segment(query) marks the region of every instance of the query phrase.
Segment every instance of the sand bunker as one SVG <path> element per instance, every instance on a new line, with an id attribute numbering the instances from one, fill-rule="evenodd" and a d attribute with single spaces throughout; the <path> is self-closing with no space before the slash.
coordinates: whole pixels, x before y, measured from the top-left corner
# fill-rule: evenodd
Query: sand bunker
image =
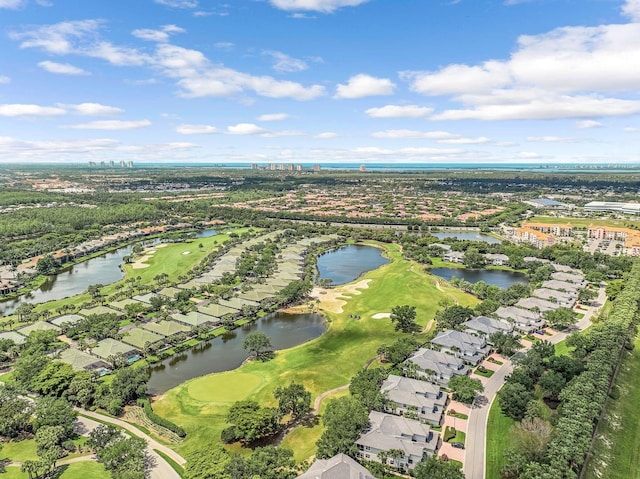
<path id="1" fill-rule="evenodd" d="M 150 265 L 146 263 L 149 259 L 151 259 L 152 255 L 144 255 L 134 262 L 132 264 L 132 269 L 144 269 L 149 267 Z"/>
<path id="2" fill-rule="evenodd" d="M 343 312 L 343 307 L 352 296 L 361 294 L 360 290 L 368 288 L 371 279 L 368 279 L 331 289 L 326 289 L 317 287 L 313 289 L 310 295 L 312 298 L 320 300 L 320 308 L 330 312 L 338 314 Z"/>
<path id="3" fill-rule="evenodd" d="M 391 314 L 392 313 L 388 313 L 382 312 L 383 313 L 378 313 L 373 315 L 372 318 L 375 319 L 381 319 L 390 318 Z"/>
<path id="4" fill-rule="evenodd" d="M 188 251 L 185 251 L 181 254 L 184 255 L 188 255 L 192 252 Z"/>

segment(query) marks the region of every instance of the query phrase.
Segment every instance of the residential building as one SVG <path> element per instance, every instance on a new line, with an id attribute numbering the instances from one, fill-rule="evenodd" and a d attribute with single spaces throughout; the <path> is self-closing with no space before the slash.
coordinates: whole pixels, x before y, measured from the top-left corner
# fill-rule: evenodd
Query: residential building
<path id="1" fill-rule="evenodd" d="M 431 345 L 436 349 L 455 356 L 475 366 L 489 354 L 490 348 L 486 343 L 485 339 L 474 335 L 453 330 L 447 330 L 439 334 L 431 341 Z"/>
<path id="2" fill-rule="evenodd" d="M 467 375 L 469 372 L 469 367 L 465 365 L 464 361 L 452 355 L 429 349 L 421 348 L 405 361 L 405 368 L 413 372 L 416 376 L 435 383 L 446 386 L 452 377 L 460 375 Z"/>
<path id="3" fill-rule="evenodd" d="M 443 256 L 444 261 L 461 264 L 463 263 L 465 254 L 464 252 L 453 251 L 449 251 L 445 253 L 444 258 Z"/>
<path id="4" fill-rule="evenodd" d="M 516 229 L 515 232 L 516 239 L 518 242 L 530 244 L 537 248 L 543 248 L 555 244 L 556 240 L 554 235 L 540 232 L 530 228 L 521 227 Z"/>
<path id="5" fill-rule="evenodd" d="M 102 370 L 105 371 L 110 368 L 109 364 L 104 361 L 85 352 L 74 348 L 70 348 L 61 352 L 59 359 L 62 362 L 70 365 L 74 371 L 98 371 Z"/>
<path id="6" fill-rule="evenodd" d="M 517 302 L 515 306 L 520 308 L 527 309 L 534 311 L 538 311 L 542 313 L 549 311 L 558 309 L 560 306 L 557 304 L 543 299 L 535 298 L 530 297 L 530 298 L 521 299 Z"/>
<path id="7" fill-rule="evenodd" d="M 514 325 L 510 321 L 491 318 L 484 316 L 477 316 L 463 323 L 462 326 L 466 333 L 484 336 L 488 338 L 493 334 L 499 332 L 508 333 L 512 333 L 514 329 Z"/>
<path id="8" fill-rule="evenodd" d="M 533 297 L 551 301 L 558 304 L 559 307 L 573 308 L 576 302 L 576 298 L 575 295 L 569 295 L 565 293 L 555 290 L 544 288 L 540 288 L 533 291 L 532 295 Z"/>
<path id="9" fill-rule="evenodd" d="M 501 254 L 493 254 L 489 253 L 484 255 L 485 258 L 487 262 L 487 264 L 497 266 L 509 265 L 509 258 L 507 255 Z"/>
<path id="10" fill-rule="evenodd" d="M 385 411 L 390 413 L 409 417 L 411 413 L 415 415 L 417 419 L 435 426 L 441 425 L 445 405 L 449 396 L 442 391 L 439 386 L 423 381 L 394 375 L 390 375 L 383 383 L 381 387 L 381 391 L 388 400 Z"/>
<path id="11" fill-rule="evenodd" d="M 400 458 L 388 459 L 388 464 L 398 468 L 413 469 L 424 457 L 435 454 L 438 444 L 438 434 L 431 431 L 430 427 L 418 421 L 375 411 L 369 413 L 369 427 L 356 442 L 357 450 L 357 457 L 372 461 L 381 462 L 378 456 L 380 452 L 387 452 L 393 449 L 402 451 L 404 456 Z"/>
<path id="12" fill-rule="evenodd" d="M 523 261 L 526 263 L 536 262 L 540 263 L 547 264 L 551 263 L 551 261 L 547 259 L 540 258 L 533 256 L 528 256 L 523 258 Z"/>
<path id="13" fill-rule="evenodd" d="M 317 459 L 307 471 L 295 479 L 375 479 L 373 475 L 366 469 L 352 458 L 344 454 L 339 454 L 329 459 L 325 460 Z"/>
<path id="14" fill-rule="evenodd" d="M 431 247 L 439 248 L 446 252 L 451 251 L 451 246 L 447 244 L 441 243 L 433 243 L 428 246 Z"/>
<path id="15" fill-rule="evenodd" d="M 537 222 L 523 222 L 522 227 L 531 229 L 540 232 L 553 235 L 559 237 L 572 237 L 574 232 L 574 228 L 572 224 L 569 223 L 563 224 L 541 223 Z"/>
<path id="16" fill-rule="evenodd" d="M 570 295 L 575 294 L 584 286 L 564 281 L 553 280 L 549 280 L 542 283 L 541 287 L 554 290 L 563 291 Z"/>
<path id="17" fill-rule="evenodd" d="M 514 322 L 515 329 L 523 333 L 528 334 L 534 331 L 538 330 L 544 326 L 544 322 L 541 317 L 540 313 L 512 306 L 508 307 L 501 307 L 492 314 L 498 318 Z"/>
<path id="18" fill-rule="evenodd" d="M 551 274 L 551 279 L 561 281 L 572 283 L 579 285 L 582 287 L 586 286 L 586 283 L 584 279 L 584 275 L 580 274 L 567 273 L 563 272 L 555 272 Z"/>
<path id="19" fill-rule="evenodd" d="M 631 256 L 640 256 L 640 231 L 628 228 L 605 227 L 603 226 L 596 227 L 590 226 L 588 230 L 588 238 L 597 240 L 618 241 L 623 242 L 623 254 Z"/>

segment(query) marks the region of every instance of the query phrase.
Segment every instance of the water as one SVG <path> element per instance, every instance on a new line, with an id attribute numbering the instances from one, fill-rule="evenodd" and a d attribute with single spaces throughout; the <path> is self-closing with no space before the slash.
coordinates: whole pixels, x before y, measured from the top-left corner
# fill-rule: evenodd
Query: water
<path id="1" fill-rule="evenodd" d="M 440 239 L 451 238 L 457 238 L 458 240 L 479 241 L 483 241 L 490 244 L 494 244 L 501 243 L 502 241 L 489 235 L 478 232 L 439 232 L 435 233 L 430 234 Z"/>
<path id="2" fill-rule="evenodd" d="M 219 337 L 206 342 L 190 350 L 161 362 L 150 368 L 151 376 L 148 385 L 149 392 L 153 394 L 161 394 L 177 386 L 190 379 L 212 373 L 237 369 L 249 355 L 242 347 L 243 340 L 249 333 L 257 331 L 263 332 L 271 338 L 275 350 L 286 349 L 301 344 L 319 336 L 326 331 L 326 326 L 323 316 L 316 314 L 289 314 L 278 312 L 266 316 L 254 323 L 244 326 Z"/>
<path id="3" fill-rule="evenodd" d="M 218 233 L 217 230 L 213 229 L 209 229 L 200 232 L 194 237 L 199 238 L 205 238 L 213 236 L 217 234 Z"/>
<path id="4" fill-rule="evenodd" d="M 317 268 L 319 273 L 318 280 L 331 279 L 334 285 L 338 285 L 348 283 L 355 280 L 365 272 L 373 270 L 389 262 L 382 254 L 381 250 L 375 247 L 360 245 L 349 245 L 347 246 L 333 250 L 320 256 L 317 262 Z"/>
<path id="5" fill-rule="evenodd" d="M 430 273 L 449 281 L 454 277 L 461 278 L 471 283 L 476 283 L 480 281 L 505 289 L 516 283 L 528 283 L 528 278 L 525 274 L 517 272 L 500 270 L 469 269 L 463 268 L 434 268 L 429 270 Z"/>
<path id="6" fill-rule="evenodd" d="M 80 294 L 86 291 L 89 285 L 100 283 L 106 285 L 118 281 L 124 277 L 124 273 L 120 267 L 123 262 L 123 258 L 132 252 L 134 246 L 130 245 L 72 266 L 55 275 L 49 276 L 39 288 L 14 299 L 0 303 L 0 314 L 9 315 L 23 302 L 27 302 L 35 304 L 61 299 Z"/>

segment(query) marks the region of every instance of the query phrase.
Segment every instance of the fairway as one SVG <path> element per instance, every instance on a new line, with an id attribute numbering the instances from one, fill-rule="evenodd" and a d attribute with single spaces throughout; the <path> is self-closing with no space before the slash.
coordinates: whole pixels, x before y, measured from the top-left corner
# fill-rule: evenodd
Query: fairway
<path id="1" fill-rule="evenodd" d="M 188 390 L 189 396 L 195 400 L 206 402 L 211 401 L 212 395 L 220 402 L 228 402 L 241 400 L 256 390 L 263 382 L 261 378 L 253 374 L 241 373 L 224 373 L 216 375 L 210 375 L 199 378 L 189 383 Z"/>
<path id="2" fill-rule="evenodd" d="M 220 437 L 220 433 L 225 426 L 225 415 L 235 400 L 247 398 L 254 399 L 264 406 L 276 406 L 273 393 L 276 387 L 295 381 L 303 384 L 315 397 L 326 391 L 348 384 L 351 378 L 373 357 L 381 344 L 392 342 L 404 334 L 395 331 L 389 319 L 371 319 L 374 314 L 390 310 L 397 305 L 409 304 L 417 307 L 417 320 L 423 328 L 433 318 L 443 297 L 449 297 L 464 305 L 473 305 L 478 301 L 472 296 L 441 283 L 438 287 L 438 280 L 417 265 L 403 259 L 398 246 L 377 244 L 385 249 L 387 255 L 392 261 L 388 264 L 368 273 L 357 281 L 368 280 L 368 288 L 360 290 L 361 294 L 351 296 L 340 314 L 326 314 L 330 320 L 327 332 L 318 338 L 287 350 L 277 352 L 276 357 L 268 362 L 248 362 L 236 370 L 207 376 L 189 381 L 168 392 L 153 404 L 155 411 L 183 427 L 188 433 L 185 441 L 176 448 L 183 454 L 198 448 L 205 447 Z M 314 443 L 321 431 L 320 427 L 314 431 L 295 429 L 284 442 L 293 448 L 297 459 L 308 457 L 314 449 Z M 262 378 L 262 383 L 245 385 L 248 377 Z M 350 287 L 346 285 L 337 289 Z"/>

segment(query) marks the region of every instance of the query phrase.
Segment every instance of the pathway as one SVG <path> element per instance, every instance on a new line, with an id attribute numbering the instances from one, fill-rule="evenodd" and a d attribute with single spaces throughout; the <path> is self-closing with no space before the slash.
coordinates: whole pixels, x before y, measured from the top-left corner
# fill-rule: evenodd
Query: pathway
<path id="1" fill-rule="evenodd" d="M 486 467 L 486 440 L 487 424 L 489 411 L 499 389 L 503 386 L 506 376 L 512 372 L 513 366 L 511 362 L 507 360 L 484 385 L 485 390 L 483 395 L 476 398 L 470 413 L 467 425 L 467 433 L 465 459 L 463 469 L 466 479 L 485 479 Z M 584 315 L 577 324 L 566 332 L 558 332 L 547 340 L 553 344 L 556 344 L 566 339 L 572 332 L 584 330 L 592 324 L 591 320 L 605 304 L 606 298 L 605 288 L 600 288 L 593 306 L 588 307 L 586 311 L 581 311 Z"/>
<path id="2" fill-rule="evenodd" d="M 312 413 L 315 415 L 318 415 L 321 404 L 327 397 L 335 393 L 349 389 L 349 384 L 345 384 L 347 385 L 340 386 L 336 388 L 326 391 L 321 394 L 315 399 Z"/>
<path id="3" fill-rule="evenodd" d="M 151 460 L 150 479 L 180 479 L 179 475 L 168 462 L 155 451 L 160 451 L 180 465 L 184 466 L 186 462 L 184 458 L 168 447 L 158 442 L 134 426 L 124 421 L 97 413 L 78 408 L 74 408 L 79 414 L 78 419 L 79 425 L 75 428 L 78 433 L 86 435 L 101 424 L 101 422 L 113 424 L 126 430 L 132 434 L 145 440 L 147 444 L 147 453 Z"/>

